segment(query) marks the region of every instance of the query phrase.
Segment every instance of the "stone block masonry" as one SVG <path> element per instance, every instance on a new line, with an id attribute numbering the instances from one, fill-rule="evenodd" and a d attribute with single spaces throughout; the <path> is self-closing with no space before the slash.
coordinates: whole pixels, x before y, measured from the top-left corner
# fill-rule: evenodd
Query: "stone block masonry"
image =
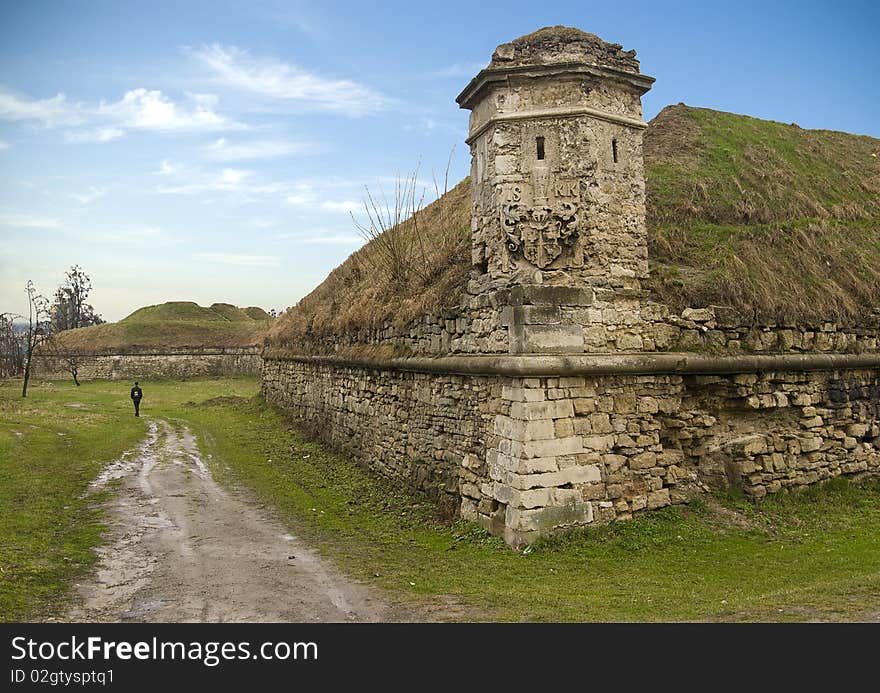
<path id="1" fill-rule="evenodd" d="M 496 439 L 493 430 L 502 385 L 497 379 L 449 374 L 443 375 L 330 364 L 316 364 L 294 360 L 272 359 L 265 362 L 261 390 L 267 400 L 294 415 L 305 428 L 318 435 L 335 448 L 352 456 L 373 470 L 403 483 L 424 493 L 436 502 L 447 517 L 459 515 L 462 488 L 472 494 L 486 478 L 485 441 Z"/>
<path id="2" fill-rule="evenodd" d="M 639 360 L 632 370 L 656 373 L 606 374 L 583 364 L 556 362 L 567 375 L 517 376 L 516 370 L 551 370 L 546 359 L 526 355 L 500 362 L 471 357 L 447 365 L 432 359 L 409 359 L 382 367 L 356 360 L 270 357 L 265 360 L 262 389 L 268 401 L 292 414 L 334 447 L 348 453 L 372 469 L 435 498 L 447 516 L 460 516 L 479 523 L 516 547 L 564 528 L 631 518 L 636 513 L 686 501 L 704 491 L 734 487 L 755 498 L 781 489 L 803 486 L 843 474 L 880 473 L 880 356 L 872 368 L 751 371 L 747 362 L 716 360 L 716 368 L 730 372 L 701 375 L 699 362 L 672 373 L 668 361 Z M 444 367 L 464 372 L 466 361 L 472 361 L 471 373 L 440 372 Z"/>
<path id="3" fill-rule="evenodd" d="M 565 528 L 628 519 L 641 512 L 680 503 L 708 490 L 735 487 L 754 498 L 844 474 L 880 472 L 880 311 L 860 325 L 758 325 L 722 306 L 689 308 L 678 314 L 650 299 L 640 285 L 648 270 L 641 101 L 654 79 L 641 74 L 633 52 L 574 29 L 553 26 L 499 46 L 490 61 L 457 98 L 471 113 L 471 265 L 466 291 L 458 305 L 398 328 L 388 324 L 336 335 L 332 343 L 306 340 L 291 351 L 264 353 L 262 390 L 266 398 L 372 469 L 430 495 L 448 515 L 472 519 L 516 547 Z M 407 358 L 376 357 L 380 354 L 408 354 Z"/>

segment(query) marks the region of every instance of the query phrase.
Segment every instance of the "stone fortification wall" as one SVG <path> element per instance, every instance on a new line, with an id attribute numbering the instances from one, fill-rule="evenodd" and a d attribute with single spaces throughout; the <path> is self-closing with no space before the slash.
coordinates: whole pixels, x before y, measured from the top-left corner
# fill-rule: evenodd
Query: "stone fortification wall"
<path id="1" fill-rule="evenodd" d="M 493 362 L 470 356 L 451 366 L 431 359 L 413 359 L 383 368 L 350 360 L 269 358 L 265 361 L 262 388 L 267 400 L 297 417 L 332 445 L 351 454 L 376 471 L 419 490 L 439 501 L 446 512 L 476 521 L 516 546 L 565 527 L 631 518 L 637 512 L 683 502 L 709 489 L 739 488 L 752 498 L 844 474 L 880 471 L 880 358 L 873 368 L 814 370 L 760 370 L 731 363 L 731 373 L 704 374 L 672 371 L 667 364 L 640 359 L 634 371 L 656 369 L 655 373 L 599 374 L 582 371 L 598 370 L 560 359 L 555 370 L 569 375 L 517 376 L 516 370 L 547 367 L 527 356 L 492 367 Z M 496 372 L 459 374 L 472 361 L 472 369 Z"/>
<path id="2" fill-rule="evenodd" d="M 677 315 L 651 299 L 640 285 L 648 271 L 640 98 L 654 80 L 641 74 L 634 54 L 575 29 L 546 28 L 500 47 L 457 99 L 471 114 L 472 266 L 466 292 L 457 308 L 398 327 L 388 325 L 296 345 L 293 352 L 265 352 L 262 389 L 266 397 L 375 470 L 437 497 L 446 509 L 478 522 L 516 546 L 562 528 L 629 518 L 637 512 L 681 502 L 705 490 L 736 487 L 753 497 L 839 475 L 880 471 L 880 330 L 876 316 L 857 326 L 758 325 L 724 307 L 688 309 Z"/>
<path id="3" fill-rule="evenodd" d="M 655 364 L 656 373 L 608 374 L 582 372 L 601 369 L 559 361 L 556 370 L 570 375 L 517 376 L 510 361 L 488 369 L 491 360 L 473 364 L 473 370 L 498 371 L 482 375 L 437 372 L 460 369 L 476 356 L 449 366 L 426 358 L 384 369 L 351 360 L 267 358 L 264 368 L 263 392 L 267 400 L 293 414 L 331 444 L 355 456 L 372 469 L 428 494 L 449 514 L 476 521 L 516 546 L 565 527 L 632 518 L 634 513 L 683 502 L 707 490 L 739 488 L 752 498 L 845 474 L 880 471 L 880 358 L 873 368 L 814 370 L 766 370 L 711 374 L 673 373 L 666 363 Z M 521 369 L 547 367 L 529 357 L 519 357 Z M 650 360 L 641 360 L 636 370 L 651 370 Z M 731 371 L 751 371 L 752 367 L 730 364 Z"/>
<path id="4" fill-rule="evenodd" d="M 493 436 L 495 409 L 499 406 L 500 384 L 490 377 L 476 377 L 451 374 L 433 374 L 273 359 L 266 362 L 261 388 L 267 400 L 293 414 L 302 424 L 334 447 L 351 455 L 374 470 L 423 492 L 438 503 L 444 514 L 451 517 L 459 514 L 462 470 L 482 466 L 485 458 L 485 441 Z"/>
<path id="5" fill-rule="evenodd" d="M 606 301 L 602 291 L 538 285 L 524 286 L 465 297 L 460 307 L 421 317 L 400 328 L 389 322 L 368 329 L 347 331 L 329 339 L 310 341 L 299 345 L 299 353 L 323 354 L 350 353 L 375 347 L 400 356 L 443 356 L 459 354 L 696 352 L 719 353 L 880 353 L 880 314 L 865 317 L 858 326 L 829 321 L 814 325 L 756 323 L 737 311 L 721 306 L 685 309 L 679 314 L 654 301 L 620 297 L 619 292 Z"/>
<path id="6" fill-rule="evenodd" d="M 78 379 L 105 379 L 190 378 L 210 376 L 243 375 L 259 376 L 261 370 L 262 360 L 258 348 L 232 349 L 171 350 L 116 354 L 82 354 L 37 356 L 33 377 L 43 379 L 67 379 L 72 376 L 67 364 L 71 361 L 77 365 Z"/>

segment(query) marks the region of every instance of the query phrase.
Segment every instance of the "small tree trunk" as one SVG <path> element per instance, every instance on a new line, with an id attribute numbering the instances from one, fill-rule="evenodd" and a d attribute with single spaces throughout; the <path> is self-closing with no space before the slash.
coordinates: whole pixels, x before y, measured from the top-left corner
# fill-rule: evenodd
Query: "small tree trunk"
<path id="1" fill-rule="evenodd" d="M 76 367 L 72 367 L 72 375 L 76 386 L 78 387 L 80 386 L 80 382 L 78 380 L 78 371 Z"/>
<path id="2" fill-rule="evenodd" d="M 26 398 L 29 379 L 30 377 L 30 358 L 25 367 L 24 374 L 22 394 L 22 398 Z"/>

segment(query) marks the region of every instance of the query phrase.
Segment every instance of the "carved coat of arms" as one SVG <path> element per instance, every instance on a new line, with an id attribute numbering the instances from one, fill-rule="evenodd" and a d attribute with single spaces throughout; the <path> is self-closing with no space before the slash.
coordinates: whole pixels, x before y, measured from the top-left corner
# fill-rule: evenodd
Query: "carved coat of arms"
<path id="1" fill-rule="evenodd" d="M 560 201 L 550 206 L 546 205 L 530 207 L 517 203 L 502 205 L 501 216 L 502 227 L 508 250 L 514 256 L 519 254 L 540 269 L 545 269 L 559 257 L 565 249 L 570 249 L 579 236 L 577 208 L 576 203 Z"/>

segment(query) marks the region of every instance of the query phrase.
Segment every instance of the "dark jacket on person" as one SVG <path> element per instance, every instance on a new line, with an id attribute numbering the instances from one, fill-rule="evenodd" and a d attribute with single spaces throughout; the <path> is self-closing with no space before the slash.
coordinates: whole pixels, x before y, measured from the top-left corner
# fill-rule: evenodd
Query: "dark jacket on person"
<path id="1" fill-rule="evenodd" d="M 136 400 L 138 401 L 142 399 L 143 394 L 141 388 L 136 386 L 131 389 L 131 396 L 130 394 L 132 400 Z"/>

